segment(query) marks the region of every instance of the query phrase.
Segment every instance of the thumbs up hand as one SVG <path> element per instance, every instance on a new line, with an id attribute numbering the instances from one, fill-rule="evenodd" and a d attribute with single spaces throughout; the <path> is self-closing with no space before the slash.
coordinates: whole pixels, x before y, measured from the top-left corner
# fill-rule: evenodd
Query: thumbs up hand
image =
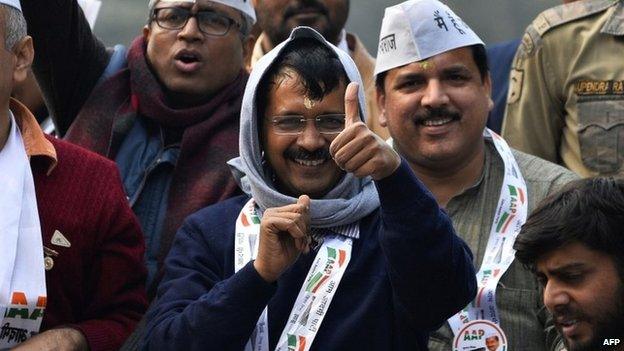
<path id="1" fill-rule="evenodd" d="M 330 146 L 330 153 L 339 167 L 346 171 L 351 173 L 360 178 L 370 176 L 375 180 L 383 179 L 393 173 L 399 166 L 401 161 L 399 155 L 382 139 L 370 130 L 361 120 L 359 116 L 358 99 L 358 83 L 351 82 L 346 88 L 345 97 L 345 128 L 332 142 Z"/>

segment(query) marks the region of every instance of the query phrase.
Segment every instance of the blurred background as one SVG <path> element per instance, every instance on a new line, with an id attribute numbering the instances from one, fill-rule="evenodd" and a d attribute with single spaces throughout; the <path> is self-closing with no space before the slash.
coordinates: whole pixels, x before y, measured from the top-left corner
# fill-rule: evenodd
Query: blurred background
<path id="1" fill-rule="evenodd" d="M 487 44 L 491 44 L 520 37 L 529 23 L 542 11 L 550 7 L 558 5 L 562 1 L 552 0 L 447 0 L 446 2 Z M 103 42 L 108 46 L 119 43 L 128 45 L 133 37 L 140 34 L 147 17 L 147 6 L 148 0 L 102 0 L 101 10 L 95 26 L 95 31 Z M 351 0 L 350 4 L 351 8 L 347 28 L 351 32 L 358 34 L 373 56 L 376 56 L 378 34 L 385 7 L 399 3 L 399 0 Z"/>

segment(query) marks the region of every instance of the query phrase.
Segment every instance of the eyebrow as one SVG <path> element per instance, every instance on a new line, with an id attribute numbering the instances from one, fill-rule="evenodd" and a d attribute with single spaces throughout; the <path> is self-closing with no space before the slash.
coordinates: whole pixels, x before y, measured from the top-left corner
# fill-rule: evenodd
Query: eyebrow
<path id="1" fill-rule="evenodd" d="M 410 72 L 410 73 L 403 74 L 398 76 L 394 82 L 395 84 L 391 85 L 394 87 L 399 87 L 402 83 L 407 81 L 422 80 L 426 80 L 427 76 L 423 73 L 418 72 L 418 73 L 414 72 Z"/>
<path id="2" fill-rule="evenodd" d="M 446 68 L 442 71 L 444 75 L 445 74 L 460 73 L 470 74 L 471 72 L 466 66 L 459 64 L 457 64 Z"/>
<path id="3" fill-rule="evenodd" d="M 585 263 L 579 262 L 574 262 L 576 263 L 571 263 L 551 270 L 547 270 L 548 273 L 552 275 L 560 275 L 565 273 L 568 271 L 572 270 L 587 269 L 588 267 Z M 544 274 L 542 271 L 538 271 L 539 273 Z"/>
<path id="4" fill-rule="evenodd" d="M 446 75 L 455 73 L 470 74 L 472 73 L 465 65 L 461 64 L 456 64 L 449 67 L 444 68 L 441 72 L 442 75 Z M 407 80 L 420 79 L 426 79 L 427 75 L 425 70 L 425 72 L 411 72 L 400 75 L 397 77 L 397 81 Z"/>

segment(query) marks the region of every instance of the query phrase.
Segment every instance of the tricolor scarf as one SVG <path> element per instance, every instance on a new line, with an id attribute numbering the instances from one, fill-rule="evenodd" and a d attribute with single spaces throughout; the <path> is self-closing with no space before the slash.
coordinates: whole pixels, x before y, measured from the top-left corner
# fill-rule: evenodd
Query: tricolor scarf
<path id="1" fill-rule="evenodd" d="M 0 150 L 0 184 L 4 187 L 0 194 L 0 350 L 22 342 L 38 332 L 41 324 L 46 303 L 46 289 L 41 228 L 33 177 L 21 133 L 11 112 L 9 112 L 11 119 L 11 129 L 6 144 Z"/>
<path id="2" fill-rule="evenodd" d="M 97 86 L 93 91 L 66 135 L 66 139 L 114 160 L 120 145 L 132 126 L 135 118 L 139 117 L 148 119 L 168 130 L 182 133 L 180 153 L 170 187 L 167 212 L 163 227 L 160 260 L 166 256 L 176 231 L 186 216 L 204 207 L 235 195 L 239 190 L 225 162 L 238 155 L 239 116 L 244 88 L 248 77 L 244 71 L 229 85 L 223 88 L 208 103 L 190 108 L 174 109 L 167 105 L 163 88 L 149 68 L 145 55 L 146 45 L 142 36 L 133 41 L 128 52 L 128 67 Z"/>

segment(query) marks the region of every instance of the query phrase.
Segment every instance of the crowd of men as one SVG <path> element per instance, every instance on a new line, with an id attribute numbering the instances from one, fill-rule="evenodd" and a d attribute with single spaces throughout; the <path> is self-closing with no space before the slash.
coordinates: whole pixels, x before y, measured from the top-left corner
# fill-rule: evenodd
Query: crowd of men
<path id="1" fill-rule="evenodd" d="M 92 32 L 76 0 L 0 0 L 0 21 L 5 43 L 0 53 L 0 241 L 0 349 L 33 350 L 422 350 L 559 351 L 624 350 L 624 120 L 624 0 L 572 0 L 539 14 L 521 39 L 490 49 L 452 9 L 438 0 L 407 0 L 385 9 L 375 58 L 345 26 L 351 3 L 346 0 L 149 0 L 143 32 L 127 47 L 106 48 Z M 29 109 L 13 97 L 34 72 L 56 134 L 46 135 Z"/>

